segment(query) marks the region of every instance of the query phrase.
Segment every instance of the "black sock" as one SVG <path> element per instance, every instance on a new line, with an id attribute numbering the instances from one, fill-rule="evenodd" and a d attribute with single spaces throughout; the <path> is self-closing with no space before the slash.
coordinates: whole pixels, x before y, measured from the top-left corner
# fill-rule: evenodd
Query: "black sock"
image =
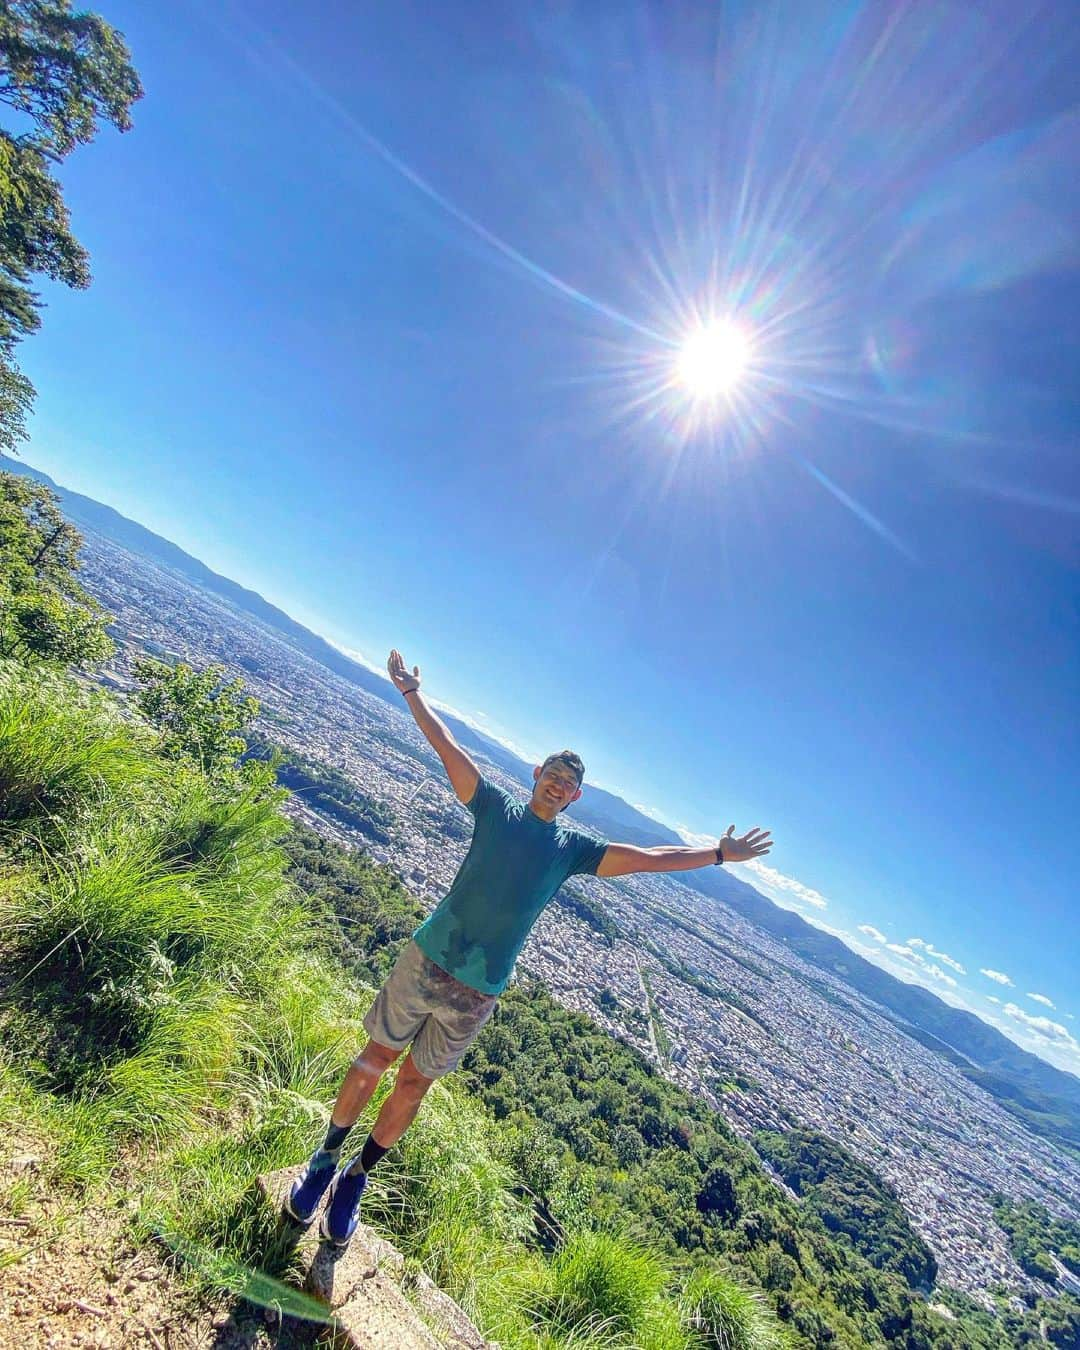
<path id="1" fill-rule="evenodd" d="M 323 1146 L 324 1150 L 328 1152 L 336 1151 L 339 1153 L 352 1126 L 338 1126 L 331 1120 Z"/>
<path id="2" fill-rule="evenodd" d="M 369 1134 L 365 1142 L 358 1161 L 350 1169 L 350 1174 L 354 1175 L 360 1172 L 368 1173 L 385 1154 L 390 1146 L 384 1147 L 375 1142 L 373 1135 Z"/>
<path id="3" fill-rule="evenodd" d="M 339 1164 L 342 1148 L 351 1126 L 338 1126 L 331 1121 L 324 1142 L 314 1156 L 322 1164 L 335 1167 Z"/>

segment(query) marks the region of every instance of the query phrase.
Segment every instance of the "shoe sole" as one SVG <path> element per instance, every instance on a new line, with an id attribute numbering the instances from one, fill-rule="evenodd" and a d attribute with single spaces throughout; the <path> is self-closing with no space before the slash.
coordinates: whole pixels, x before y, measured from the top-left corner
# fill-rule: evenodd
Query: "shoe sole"
<path id="1" fill-rule="evenodd" d="M 296 1225 L 301 1227 L 305 1227 L 309 1226 L 315 1216 L 315 1209 L 306 1217 L 301 1217 L 292 1206 L 291 1202 L 291 1198 L 286 1198 L 282 1206 L 283 1213 Z"/>
<path id="2" fill-rule="evenodd" d="M 327 1225 L 330 1208 L 336 1195 L 339 1179 L 344 1174 L 340 1170 L 335 1176 L 326 1194 L 325 1206 L 319 1227 L 320 1237 L 336 1249 L 341 1250 L 348 1246 L 354 1236 L 358 1221 L 354 1223 L 352 1231 L 342 1239 L 334 1237 L 328 1230 Z"/>

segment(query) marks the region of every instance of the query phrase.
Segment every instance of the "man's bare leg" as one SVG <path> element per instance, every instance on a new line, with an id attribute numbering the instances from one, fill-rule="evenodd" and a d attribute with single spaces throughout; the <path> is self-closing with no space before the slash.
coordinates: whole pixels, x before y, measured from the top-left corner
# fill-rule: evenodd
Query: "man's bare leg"
<path id="1" fill-rule="evenodd" d="M 370 1039 L 350 1068 L 340 1089 L 324 1143 L 312 1156 L 307 1166 L 294 1182 L 284 1205 L 285 1210 L 296 1223 L 305 1224 L 311 1220 L 338 1167 L 345 1138 L 373 1094 L 384 1072 L 400 1053 Z M 366 1163 L 370 1163 L 375 1153 L 382 1153 L 376 1146 L 368 1145 Z"/>
<path id="2" fill-rule="evenodd" d="M 377 1120 L 365 1143 L 363 1151 L 349 1166 L 348 1175 L 353 1176 L 369 1170 L 403 1134 L 416 1116 L 423 1098 L 434 1080 L 418 1072 L 410 1052 L 400 1067 L 394 1087 L 383 1103 Z"/>
<path id="3" fill-rule="evenodd" d="M 343 1128 L 349 1128 L 354 1125 L 374 1093 L 383 1073 L 394 1061 L 400 1053 L 370 1039 L 350 1067 L 342 1084 L 331 1115 L 331 1125 Z"/>
<path id="4" fill-rule="evenodd" d="M 346 1245 L 351 1238 L 359 1219 L 359 1205 L 367 1183 L 367 1174 L 404 1132 L 415 1117 L 423 1097 L 434 1080 L 419 1073 L 410 1053 L 401 1065 L 393 1090 L 383 1103 L 376 1124 L 364 1144 L 361 1153 L 335 1174 L 320 1227 L 321 1235 L 339 1247 Z M 342 1116 L 349 1114 L 365 1089 L 361 1083 L 342 1105 Z M 344 1125 L 330 1128 L 345 1129 Z"/>
<path id="5" fill-rule="evenodd" d="M 376 1122 L 371 1132 L 377 1143 L 383 1148 L 389 1148 L 398 1140 L 415 1118 L 424 1096 L 435 1080 L 419 1073 L 410 1051 L 401 1064 L 393 1090 L 383 1103 Z"/>

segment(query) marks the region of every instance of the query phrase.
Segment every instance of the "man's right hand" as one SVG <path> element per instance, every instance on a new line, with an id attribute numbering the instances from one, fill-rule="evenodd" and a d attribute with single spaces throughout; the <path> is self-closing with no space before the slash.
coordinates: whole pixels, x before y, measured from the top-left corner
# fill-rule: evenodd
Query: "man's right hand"
<path id="1" fill-rule="evenodd" d="M 465 804 L 471 801 L 480 779 L 480 772 L 469 756 L 459 747 L 445 724 L 422 698 L 408 700 L 408 707 L 421 730 L 442 761 L 456 795 Z M 387 668 L 393 684 L 404 695 L 420 688 L 420 670 L 417 665 L 409 672 L 400 653 L 395 648 L 390 654 Z"/>
<path id="2" fill-rule="evenodd" d="M 388 662 L 388 672 L 395 687 L 404 695 L 420 687 L 420 671 L 419 666 L 414 666 L 411 675 L 403 662 L 402 655 L 394 648 L 390 654 Z"/>

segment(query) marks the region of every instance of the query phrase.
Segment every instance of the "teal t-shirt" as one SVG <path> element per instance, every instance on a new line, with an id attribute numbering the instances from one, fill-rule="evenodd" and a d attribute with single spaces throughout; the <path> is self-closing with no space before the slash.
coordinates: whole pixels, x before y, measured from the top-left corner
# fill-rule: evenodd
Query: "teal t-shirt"
<path id="1" fill-rule="evenodd" d="M 464 984 L 488 994 L 500 994 L 508 982 L 519 953 L 536 919 L 567 878 L 580 873 L 595 874 L 608 843 L 560 820 L 544 821 L 527 805 L 482 776 L 468 807 L 475 819 L 472 843 L 446 897 L 412 936 L 427 957 Z"/>

